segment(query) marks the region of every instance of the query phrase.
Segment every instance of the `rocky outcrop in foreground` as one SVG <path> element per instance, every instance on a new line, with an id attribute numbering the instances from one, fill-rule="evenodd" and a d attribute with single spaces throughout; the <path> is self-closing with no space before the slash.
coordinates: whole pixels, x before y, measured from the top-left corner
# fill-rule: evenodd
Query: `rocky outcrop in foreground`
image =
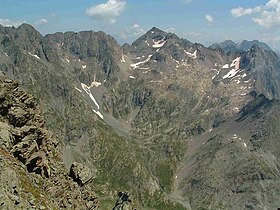
<path id="1" fill-rule="evenodd" d="M 97 199 L 90 186 L 86 184 L 91 180 L 89 169 L 81 164 L 76 163 L 81 171 L 79 175 L 79 179 L 74 182 L 65 169 L 59 153 L 58 141 L 51 137 L 44 124 L 44 119 L 41 117 L 39 109 L 34 98 L 20 89 L 17 82 L 0 77 L 0 174 L 0 209 L 97 209 L 98 203 Z M 81 181 L 82 186 L 78 186 Z"/>

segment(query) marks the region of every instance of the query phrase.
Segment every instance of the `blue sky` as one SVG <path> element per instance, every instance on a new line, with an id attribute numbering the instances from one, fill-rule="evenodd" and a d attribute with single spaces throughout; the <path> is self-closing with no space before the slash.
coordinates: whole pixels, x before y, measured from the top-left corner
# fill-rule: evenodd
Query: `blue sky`
<path id="1" fill-rule="evenodd" d="M 53 33 L 59 31 L 71 31 L 90 30 L 97 31 L 101 30 L 114 36 L 120 43 L 131 42 L 154 26 L 174 33 L 193 42 L 199 42 L 205 44 L 222 41 L 228 39 L 239 41 L 245 39 L 249 40 L 258 39 L 266 42 L 276 49 L 280 50 L 280 0 L 170 0 L 62 0 L 0 0 L 0 24 L 7 26 L 17 26 L 23 22 L 31 24 L 39 30 L 42 34 Z"/>

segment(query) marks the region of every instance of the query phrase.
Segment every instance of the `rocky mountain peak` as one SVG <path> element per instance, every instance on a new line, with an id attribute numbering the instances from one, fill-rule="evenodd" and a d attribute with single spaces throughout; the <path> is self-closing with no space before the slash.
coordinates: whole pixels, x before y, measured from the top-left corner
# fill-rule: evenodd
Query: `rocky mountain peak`
<path id="1" fill-rule="evenodd" d="M 258 41 L 259 40 L 246 41 L 248 40 L 244 40 L 238 44 L 237 45 L 238 48 L 243 50 L 246 51 L 250 50 L 250 48 L 251 48 L 255 45 L 256 45 L 263 49 L 270 51 L 272 51 L 272 50 L 266 43 Z"/>
<path id="2" fill-rule="evenodd" d="M 250 41 L 244 40 L 239 43 L 236 43 L 231 40 L 226 40 L 220 43 L 216 43 L 212 44 L 209 48 L 214 49 L 222 48 L 225 52 L 236 51 L 234 52 L 242 51 L 246 51 L 250 50 L 250 49 L 253 45 L 257 45 L 263 49 L 270 51 L 272 51 L 272 50 L 266 43 L 262 42 L 261 42 L 257 40 Z"/>

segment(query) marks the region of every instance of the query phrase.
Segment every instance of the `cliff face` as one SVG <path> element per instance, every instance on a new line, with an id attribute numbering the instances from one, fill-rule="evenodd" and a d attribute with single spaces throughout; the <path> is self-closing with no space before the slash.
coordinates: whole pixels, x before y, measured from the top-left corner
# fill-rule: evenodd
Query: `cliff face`
<path id="1" fill-rule="evenodd" d="M 65 169 L 60 156 L 58 141 L 52 137 L 46 129 L 44 121 L 41 115 L 41 111 L 38 107 L 34 98 L 20 89 L 17 82 L 1 77 L 0 78 L 0 164 L 1 168 L 0 173 L 0 205 L 1 209 L 58 209 L 62 208 L 67 209 L 96 209 L 98 203 L 97 198 L 88 185 L 84 185 L 81 187 L 68 176 L 69 173 Z M 89 170 L 86 175 L 90 176 Z"/>

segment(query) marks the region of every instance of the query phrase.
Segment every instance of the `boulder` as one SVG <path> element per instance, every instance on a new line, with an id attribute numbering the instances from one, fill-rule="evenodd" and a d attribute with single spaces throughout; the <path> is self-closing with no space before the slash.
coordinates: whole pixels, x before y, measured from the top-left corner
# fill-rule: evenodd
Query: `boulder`
<path id="1" fill-rule="evenodd" d="M 87 183 L 93 178 L 93 174 L 90 168 L 89 167 L 77 162 L 73 162 L 70 168 L 70 171 L 69 176 L 76 182 L 81 186 Z"/>

